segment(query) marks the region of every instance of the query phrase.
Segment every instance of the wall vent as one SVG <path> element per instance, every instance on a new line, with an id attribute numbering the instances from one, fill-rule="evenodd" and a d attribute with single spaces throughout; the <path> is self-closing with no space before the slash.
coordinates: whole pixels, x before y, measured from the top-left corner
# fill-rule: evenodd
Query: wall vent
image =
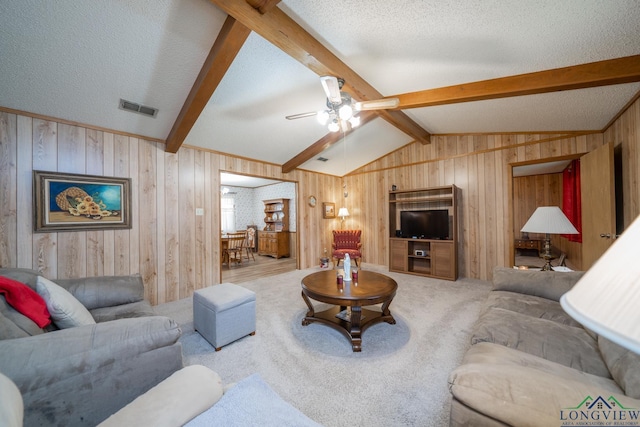
<path id="1" fill-rule="evenodd" d="M 120 99 L 119 108 L 126 111 L 135 112 L 146 116 L 156 118 L 158 111 L 158 109 L 152 107 L 146 106 L 136 103 L 122 99 Z"/>
<path id="2" fill-rule="evenodd" d="M 329 160 L 328 158 L 322 157 L 318 157 L 317 160 L 320 161 L 325 162 Z"/>

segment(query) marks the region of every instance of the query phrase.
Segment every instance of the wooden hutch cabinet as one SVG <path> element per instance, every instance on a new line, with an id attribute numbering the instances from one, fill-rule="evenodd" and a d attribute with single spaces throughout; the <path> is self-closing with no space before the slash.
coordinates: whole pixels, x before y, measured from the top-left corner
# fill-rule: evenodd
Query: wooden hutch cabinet
<path id="1" fill-rule="evenodd" d="M 289 233 L 288 229 L 289 219 L 289 199 L 272 199 L 268 200 L 264 200 L 265 227 L 262 231 L 258 231 L 258 255 L 268 255 L 277 258 L 290 256 L 289 249 Z"/>
<path id="2" fill-rule="evenodd" d="M 409 190 L 398 190 L 389 192 L 389 219 L 390 239 L 389 270 L 399 272 L 433 277 L 450 280 L 457 280 L 457 208 L 458 188 L 454 185 L 449 186 Z M 406 230 L 402 230 L 401 224 L 402 212 L 406 211 L 419 212 L 437 210 L 448 218 L 448 225 L 441 227 L 440 235 L 436 239 L 431 235 L 407 235 Z"/>

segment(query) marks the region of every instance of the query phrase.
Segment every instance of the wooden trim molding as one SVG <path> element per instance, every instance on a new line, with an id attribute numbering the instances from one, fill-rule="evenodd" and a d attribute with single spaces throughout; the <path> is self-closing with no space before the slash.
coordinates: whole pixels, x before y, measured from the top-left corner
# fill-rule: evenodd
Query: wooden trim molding
<path id="1" fill-rule="evenodd" d="M 386 167 L 368 170 L 361 170 L 349 173 L 348 176 L 354 176 L 401 168 L 442 161 L 449 160 L 482 154 L 506 150 L 538 144 L 582 136 L 587 135 L 591 135 L 598 132 L 571 132 L 551 137 L 503 146 L 467 152 L 467 153 L 445 156 L 408 163 Z M 496 133 L 492 135 L 503 135 L 500 133 Z M 564 157 L 557 157 L 561 160 Z M 522 162 L 521 164 L 526 164 L 526 162 Z M 403 149 L 402 147 L 397 150 Z M 535 161 L 531 163 L 537 163 Z"/>
<path id="2" fill-rule="evenodd" d="M 49 121 L 72 126 L 83 127 L 83 128 L 125 136 L 153 142 L 165 143 L 165 140 L 143 135 L 135 134 L 113 129 L 77 122 L 39 114 L 9 108 L 0 106 L 0 112 L 7 112 L 5 113 L 20 115 L 45 121 Z"/>

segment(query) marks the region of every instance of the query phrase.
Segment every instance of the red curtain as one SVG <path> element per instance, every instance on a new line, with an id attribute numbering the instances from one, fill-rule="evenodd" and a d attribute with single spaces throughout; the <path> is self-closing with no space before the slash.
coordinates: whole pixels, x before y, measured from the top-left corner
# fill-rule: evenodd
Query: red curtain
<path id="1" fill-rule="evenodd" d="M 579 234 L 570 234 L 564 235 L 569 241 L 582 243 L 581 224 L 581 202 L 580 179 L 580 161 L 577 159 L 572 161 L 563 172 L 563 204 L 562 209 L 564 213 L 574 226 L 578 230 Z"/>

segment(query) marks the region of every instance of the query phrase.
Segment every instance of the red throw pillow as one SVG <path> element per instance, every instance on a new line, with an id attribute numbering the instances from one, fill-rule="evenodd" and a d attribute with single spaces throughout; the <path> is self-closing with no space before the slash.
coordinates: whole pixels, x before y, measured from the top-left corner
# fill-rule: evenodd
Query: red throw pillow
<path id="1" fill-rule="evenodd" d="M 19 312 L 32 320 L 41 328 L 43 328 L 51 323 L 51 319 L 44 299 L 27 285 L 0 275 L 0 294 L 4 294 L 7 303 Z"/>

